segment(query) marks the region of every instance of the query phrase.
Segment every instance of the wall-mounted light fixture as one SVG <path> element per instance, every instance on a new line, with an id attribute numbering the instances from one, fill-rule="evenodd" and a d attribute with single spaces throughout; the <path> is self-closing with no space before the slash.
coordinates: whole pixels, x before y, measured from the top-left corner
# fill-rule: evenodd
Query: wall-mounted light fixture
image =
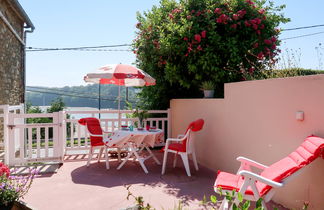
<path id="1" fill-rule="evenodd" d="M 304 119 L 304 112 L 302 111 L 297 111 L 296 114 L 296 120 L 301 121 L 305 120 Z"/>

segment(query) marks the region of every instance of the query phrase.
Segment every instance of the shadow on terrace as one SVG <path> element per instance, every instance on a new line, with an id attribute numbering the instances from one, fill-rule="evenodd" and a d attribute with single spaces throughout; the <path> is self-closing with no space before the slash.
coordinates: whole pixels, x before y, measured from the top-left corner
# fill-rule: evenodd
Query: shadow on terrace
<path id="1" fill-rule="evenodd" d="M 135 204 L 135 200 L 131 197 L 127 200 L 128 193 L 126 187 L 131 185 L 130 192 L 136 196 L 143 196 L 145 202 L 149 203 L 157 209 L 173 209 L 181 200 L 181 205 L 190 209 L 204 209 L 207 207 L 200 205 L 204 195 L 208 198 L 215 193 L 213 191 L 213 186 L 215 179 L 215 172 L 200 166 L 200 171 L 193 170 L 193 165 L 191 166 L 192 176 L 188 177 L 181 162 L 179 162 L 177 168 L 172 168 L 170 156 L 165 175 L 161 175 L 161 165 L 157 165 L 152 159 L 147 160 L 145 163 L 150 173 L 145 174 L 138 162 L 129 161 L 119 170 L 116 169 L 119 162 L 115 159 L 110 159 L 110 169 L 106 171 L 104 159 L 100 162 L 93 160 L 90 166 L 86 167 L 86 156 L 66 156 L 66 160 L 56 173 L 51 176 L 46 175 L 39 179 L 35 179 L 32 188 L 25 198 L 26 202 L 37 209 L 57 209 L 58 205 L 62 209 L 122 209 Z M 154 152 L 159 160 L 162 160 L 163 153 L 156 150 Z"/>

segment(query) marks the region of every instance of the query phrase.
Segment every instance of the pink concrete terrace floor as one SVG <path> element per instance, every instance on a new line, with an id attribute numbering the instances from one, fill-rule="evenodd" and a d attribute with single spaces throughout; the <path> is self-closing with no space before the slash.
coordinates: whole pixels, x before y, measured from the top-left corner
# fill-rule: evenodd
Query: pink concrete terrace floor
<path id="1" fill-rule="evenodd" d="M 145 163 L 149 171 L 149 175 L 144 173 L 138 162 L 128 161 L 122 169 L 116 170 L 118 163 L 114 158 L 110 162 L 110 170 L 106 170 L 104 159 L 99 164 L 94 160 L 89 168 L 85 166 L 85 155 L 81 156 L 70 156 L 56 172 L 42 175 L 35 179 L 30 190 L 23 200 L 34 209 L 43 210 L 75 210 L 73 209 L 84 210 L 123 209 L 127 207 L 134 206 L 135 202 L 133 197 L 127 200 L 128 191 L 125 187 L 131 185 L 130 192 L 136 196 L 143 196 L 145 203 L 148 203 L 156 209 L 173 209 L 178 206 L 180 201 L 184 209 L 213 209 L 210 207 L 202 206 L 201 201 L 205 194 L 209 199 L 210 195 L 214 195 L 213 189 L 216 173 L 200 166 L 200 171 L 192 170 L 192 177 L 187 176 L 180 159 L 176 168 L 172 168 L 170 156 L 165 175 L 161 176 L 161 166 L 157 165 L 152 159 L 146 161 Z M 154 151 L 159 160 L 162 160 L 163 154 L 158 151 Z M 271 202 L 268 209 L 273 209 Z"/>

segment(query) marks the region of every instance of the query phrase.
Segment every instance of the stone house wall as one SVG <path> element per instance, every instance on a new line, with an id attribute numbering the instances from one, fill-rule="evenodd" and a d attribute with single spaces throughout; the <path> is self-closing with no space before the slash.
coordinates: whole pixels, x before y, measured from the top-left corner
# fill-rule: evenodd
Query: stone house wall
<path id="1" fill-rule="evenodd" d="M 18 39 L 10 29 L 3 18 L 0 18 L 0 105 L 8 104 L 11 105 L 19 105 L 20 103 L 24 103 L 25 82 L 24 61 L 25 52 L 24 45 Z M 24 27 L 25 23 L 24 14 L 21 13 L 21 8 L 17 7 L 17 0 L 0 0 L 0 11 L 1 13 L 9 23 L 22 40 L 24 40 Z M 0 118 L 0 148 L 1 150 L 3 139 L 3 120 L 4 119 Z"/>
<path id="2" fill-rule="evenodd" d="M 24 51 L 24 47 L 14 35 L 7 26 L 1 18 L 0 21 L 0 104 L 17 105 L 24 102 Z M 16 31 L 21 37 L 23 40 L 23 32 L 24 22 L 17 14 L 9 5 L 7 1 L 2 0 L 0 3 L 0 10 L 5 16 L 10 23 Z"/>

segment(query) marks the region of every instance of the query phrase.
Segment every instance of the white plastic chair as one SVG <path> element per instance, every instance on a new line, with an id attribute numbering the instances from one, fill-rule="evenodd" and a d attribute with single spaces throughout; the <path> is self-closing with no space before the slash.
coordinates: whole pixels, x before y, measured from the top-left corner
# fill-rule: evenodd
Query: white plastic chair
<path id="1" fill-rule="evenodd" d="M 166 163 L 167 161 L 167 156 L 169 152 L 174 153 L 174 157 L 173 166 L 174 168 L 176 166 L 177 158 L 177 154 L 178 156 L 179 154 L 182 159 L 186 172 L 188 176 L 192 176 L 191 175 L 188 156 L 191 155 L 194 163 L 195 168 L 197 171 L 199 170 L 195 152 L 194 143 L 193 132 L 199 131 L 203 128 L 204 122 L 202 119 L 198 119 L 190 124 L 185 134 L 186 135 L 179 135 L 178 138 L 169 138 L 166 140 L 166 144 L 164 148 L 163 147 L 164 152 L 164 155 L 162 169 L 161 175 L 165 174 Z"/>
<path id="2" fill-rule="evenodd" d="M 90 148 L 88 156 L 87 167 L 89 167 L 91 161 L 95 150 L 99 148 L 98 161 L 100 163 L 100 159 L 104 149 L 105 151 L 105 155 L 106 167 L 107 171 L 110 167 L 109 166 L 109 162 L 108 149 L 111 148 L 115 148 L 113 147 L 108 147 L 108 146 L 104 144 L 103 139 L 108 137 L 111 132 L 107 132 L 103 131 L 101 127 L 100 122 L 97 118 L 83 118 L 78 121 L 81 125 L 85 125 L 90 136 Z M 121 159 L 120 152 L 120 148 L 117 148 L 118 156 L 118 160 L 120 163 Z"/>

